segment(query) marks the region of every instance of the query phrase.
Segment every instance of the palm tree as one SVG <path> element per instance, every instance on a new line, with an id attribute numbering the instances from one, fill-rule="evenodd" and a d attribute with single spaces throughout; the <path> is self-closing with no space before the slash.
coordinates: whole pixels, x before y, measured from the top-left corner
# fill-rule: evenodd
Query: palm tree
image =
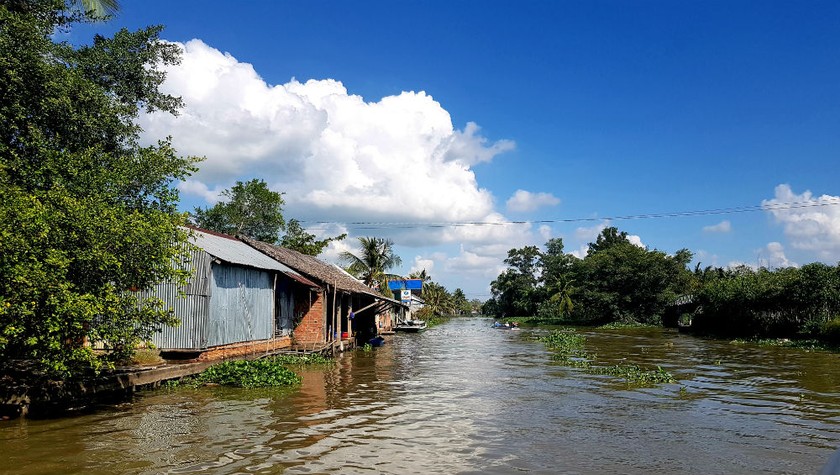
<path id="1" fill-rule="evenodd" d="M 453 314 L 455 309 L 452 295 L 441 285 L 431 282 L 424 287 L 422 296 L 424 302 L 424 306 L 423 310 L 431 317 L 449 315 Z"/>
<path id="2" fill-rule="evenodd" d="M 416 271 L 409 274 L 408 277 L 410 279 L 417 279 L 421 280 L 424 284 L 431 281 L 431 276 L 427 273 L 425 268 L 420 271 Z"/>
<path id="3" fill-rule="evenodd" d="M 571 285 L 575 282 L 571 279 L 565 278 L 558 278 L 556 285 L 556 290 L 549 300 L 557 305 L 557 309 L 562 316 L 567 316 L 574 310 L 574 305 L 571 296 L 576 289 Z"/>
<path id="4" fill-rule="evenodd" d="M 398 275 L 386 273 L 392 268 L 401 265 L 401 258 L 394 253 L 392 240 L 373 237 L 360 237 L 361 252 L 358 256 L 348 251 L 342 252 L 340 256 L 341 261 L 347 264 L 346 270 L 369 286 L 381 288 L 387 285 L 388 280 L 402 278 Z"/>
<path id="5" fill-rule="evenodd" d="M 102 19 L 115 16 L 119 9 L 119 0 L 78 0 L 73 2 L 80 6 L 85 12 L 89 12 L 94 17 Z"/>

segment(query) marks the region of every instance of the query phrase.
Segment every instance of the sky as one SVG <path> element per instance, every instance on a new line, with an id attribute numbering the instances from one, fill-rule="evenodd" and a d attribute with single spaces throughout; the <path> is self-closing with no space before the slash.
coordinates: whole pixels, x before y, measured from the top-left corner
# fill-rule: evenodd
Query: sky
<path id="1" fill-rule="evenodd" d="M 795 266 L 817 261 L 837 264 L 840 252 L 840 1 L 536 1 L 458 0 L 253 2 L 123 0 L 117 17 L 104 24 L 75 26 L 64 38 L 80 44 L 96 34 L 110 35 L 118 29 L 164 24 L 162 38 L 183 48 L 182 64 L 170 68 L 162 90 L 182 97 L 186 105 L 178 117 L 157 113 L 139 117 L 146 144 L 170 135 L 179 154 L 205 157 L 197 173 L 179 185 L 182 210 L 210 206 L 238 180 L 262 179 L 285 197 L 284 213 L 318 236 L 350 235 L 320 256 L 334 262 L 342 250 L 356 251 L 361 235 L 391 238 L 403 263 L 397 274 L 425 269 L 435 282 L 482 300 L 490 298 L 490 283 L 503 269 L 508 250 L 562 237 L 566 251 L 582 257 L 603 227 L 614 226 L 628 233 L 637 244 L 670 253 L 686 247 L 701 265 Z"/>

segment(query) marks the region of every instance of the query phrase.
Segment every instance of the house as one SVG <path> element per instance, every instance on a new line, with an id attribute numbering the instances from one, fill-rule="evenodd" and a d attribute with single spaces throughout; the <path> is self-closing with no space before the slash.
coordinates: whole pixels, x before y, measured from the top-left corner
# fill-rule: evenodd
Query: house
<path id="1" fill-rule="evenodd" d="M 191 229 L 190 269 L 193 274 L 186 286 L 182 288 L 171 282 L 162 283 L 145 292 L 146 296 L 159 297 L 170 307 L 181 322 L 177 327 L 166 326 L 154 336 L 152 343 L 165 354 L 208 359 L 233 357 L 258 352 L 269 352 L 289 347 L 296 322 L 304 314 L 311 311 L 316 298 L 322 291 L 321 287 L 293 270 L 231 236 L 199 229 Z"/>
<path id="2" fill-rule="evenodd" d="M 326 308 L 325 320 L 316 323 L 315 316 L 306 316 L 294 333 L 295 341 L 300 337 L 309 338 L 320 324 L 326 329 L 326 336 L 331 340 L 349 340 L 355 337 L 356 341 L 362 342 L 384 331 L 390 331 L 395 320 L 404 318 L 407 307 L 396 300 L 383 296 L 337 266 L 322 261 L 312 256 L 288 249 L 247 238 L 241 236 L 240 240 L 294 270 L 307 279 L 316 283 L 323 289 L 322 298 Z"/>

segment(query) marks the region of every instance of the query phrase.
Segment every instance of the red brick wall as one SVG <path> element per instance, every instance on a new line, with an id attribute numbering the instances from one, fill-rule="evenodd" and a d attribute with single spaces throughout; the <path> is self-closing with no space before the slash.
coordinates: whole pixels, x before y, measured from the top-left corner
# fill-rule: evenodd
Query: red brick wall
<path id="1" fill-rule="evenodd" d="M 300 321 L 293 331 L 293 336 L 296 343 L 319 343 L 325 341 L 325 319 L 324 296 L 323 292 L 312 293 L 314 299 L 309 307 L 309 301 L 305 302 L 306 306 L 300 309 L 304 313 Z"/>
<path id="2" fill-rule="evenodd" d="M 292 345 L 290 337 L 280 337 L 272 339 L 226 345 L 213 347 L 205 351 L 198 357 L 198 361 L 212 361 L 251 356 L 256 356 L 260 354 L 270 353 L 277 350 L 288 348 Z"/>

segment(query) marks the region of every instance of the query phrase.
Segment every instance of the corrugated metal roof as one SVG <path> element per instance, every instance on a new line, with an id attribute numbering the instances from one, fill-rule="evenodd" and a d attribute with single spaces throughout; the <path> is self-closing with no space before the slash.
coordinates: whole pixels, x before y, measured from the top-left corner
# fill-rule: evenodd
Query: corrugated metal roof
<path id="1" fill-rule="evenodd" d="M 296 271 L 237 239 L 232 237 L 226 237 L 197 230 L 192 228 L 193 237 L 191 241 L 210 255 L 224 262 L 266 270 L 272 270 L 299 275 Z"/>

